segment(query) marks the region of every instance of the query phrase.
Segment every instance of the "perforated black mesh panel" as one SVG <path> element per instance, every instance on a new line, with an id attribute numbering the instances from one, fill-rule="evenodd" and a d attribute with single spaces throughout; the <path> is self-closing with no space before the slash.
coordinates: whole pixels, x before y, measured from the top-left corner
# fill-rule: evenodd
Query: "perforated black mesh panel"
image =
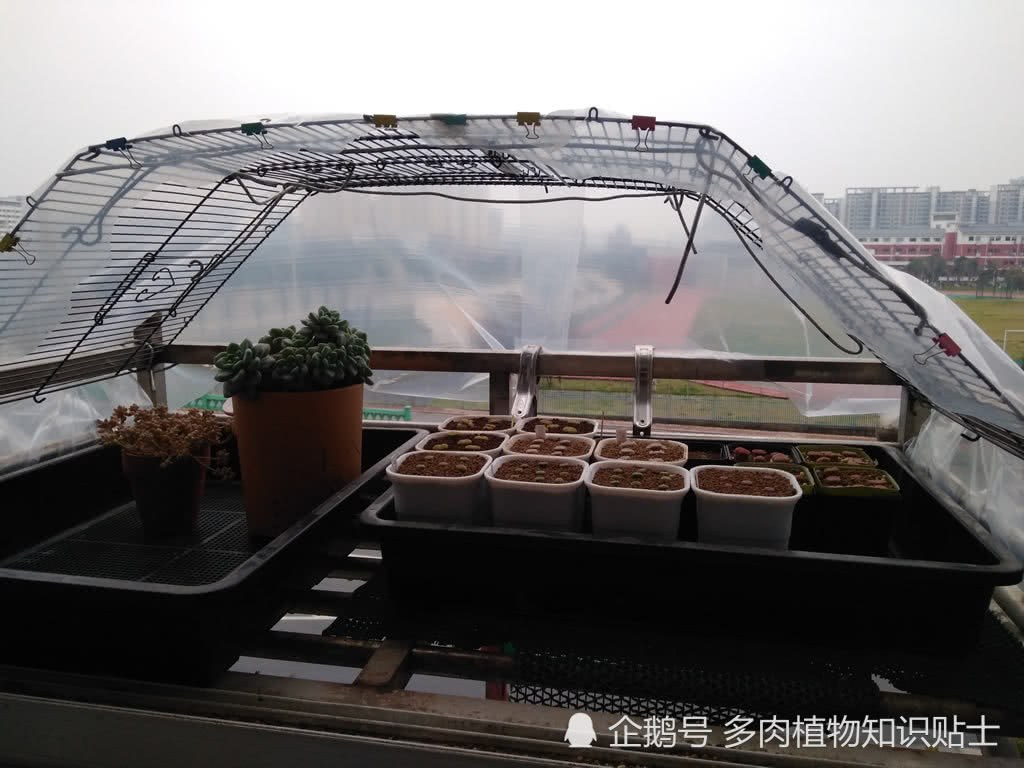
<path id="1" fill-rule="evenodd" d="M 195 534 L 187 538 L 168 538 L 155 543 L 144 540 L 141 522 L 133 504 L 126 505 L 96 519 L 84 527 L 70 531 L 62 538 L 45 543 L 0 564 L 4 568 L 66 575 L 182 586 L 198 586 L 215 583 L 226 577 L 249 558 L 254 548 L 249 539 L 240 490 L 236 487 L 210 486 L 205 493 Z"/>
<path id="2" fill-rule="evenodd" d="M 369 641 L 398 636 L 421 646 L 439 644 L 466 651 L 505 642 L 515 660 L 510 670 L 503 667 L 499 676 L 509 683 L 509 699 L 533 704 L 650 716 L 702 716 L 721 724 L 736 716 L 756 718 L 807 715 L 865 717 L 881 715 L 882 703 L 876 676 L 909 693 L 972 702 L 1024 717 L 1024 647 L 990 614 L 986 619 L 977 648 L 962 657 L 933 657 L 897 652 L 873 652 L 759 643 L 753 638 L 663 637 L 661 642 L 639 628 L 614 632 L 594 627 L 561 627 L 552 622 L 511 621 L 438 612 L 413 616 L 400 610 L 387 599 L 384 577 L 374 578 L 343 604 L 344 612 L 323 634 Z"/>

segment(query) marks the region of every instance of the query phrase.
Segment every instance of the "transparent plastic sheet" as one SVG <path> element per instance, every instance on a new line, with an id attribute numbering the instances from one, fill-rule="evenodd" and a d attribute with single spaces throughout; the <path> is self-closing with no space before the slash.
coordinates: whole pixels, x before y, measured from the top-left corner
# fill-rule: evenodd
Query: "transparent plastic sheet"
<path id="1" fill-rule="evenodd" d="M 428 195 L 346 193 L 309 199 L 250 259 L 187 328 L 182 343 L 255 338 L 274 325 L 294 324 L 319 303 L 337 306 L 379 346 L 511 349 L 535 343 L 548 350 L 632 352 L 636 343 L 653 343 L 657 353 L 738 359 L 767 355 L 846 357 L 801 316 L 757 268 L 716 213 L 705 214 L 699 229 L 696 254 L 690 256 L 679 288 L 670 305 L 664 302 L 686 242 L 676 215 L 658 198 L 537 203 L 546 195 L 536 190 L 486 187 L 465 193 L 490 203 L 457 201 Z M 476 374 L 381 372 L 372 391 L 377 396 L 403 396 L 415 403 L 434 400 L 487 402 L 486 377 Z M 773 388 L 774 395 L 789 397 L 805 416 L 879 412 L 898 408 L 898 388 L 865 396 L 863 387 L 833 387 L 827 391 L 788 385 Z M 815 297 L 808 297 L 808 311 L 834 338 L 843 336 Z M 606 192 L 586 191 L 583 196 L 605 198 Z M 798 297 L 800 286 L 787 285 Z M 734 383 L 720 382 L 725 392 Z"/>
<path id="2" fill-rule="evenodd" d="M 167 405 L 171 408 L 180 408 L 206 394 L 221 394 L 223 390 L 221 384 L 215 381 L 214 376 L 216 371 L 213 366 L 190 365 L 176 365 L 164 371 Z"/>
<path id="3" fill-rule="evenodd" d="M 150 402 L 133 375 L 125 375 L 102 382 L 94 383 L 51 394 L 41 404 L 29 399 L 0 406 L 0 472 L 8 472 L 89 444 L 96 439 L 96 420 L 107 418 L 117 405 L 146 404 Z"/>
<path id="4" fill-rule="evenodd" d="M 905 446 L 906 453 L 916 471 L 928 477 L 979 520 L 988 530 L 1004 542 L 1017 557 L 1024 561 L 1024 461 L 983 439 L 972 441 L 963 437 L 964 427 L 938 413 L 931 413 L 918 435 Z"/>
<path id="5" fill-rule="evenodd" d="M 915 360 L 936 348 L 929 332 L 914 334 L 915 320 L 892 287 L 892 273 L 850 236 L 839 231 L 839 240 L 820 228 L 820 222 L 834 223 L 834 219 L 813 197 L 788 176 L 783 184 L 757 174 L 730 142 L 712 129 L 659 125 L 651 131 L 636 131 L 637 147 L 643 146 L 644 152 L 607 152 L 600 163 L 602 175 L 620 178 L 653 179 L 706 193 L 716 200 L 739 202 L 754 217 L 764 246 L 763 261 L 774 275 L 786 275 L 827 306 L 836 323 L 863 342 L 930 399 L 957 413 L 999 424 L 1017 434 L 1024 432 L 1024 373 L 978 330 L 963 330 L 960 316 L 939 305 L 927 316 L 932 326 L 950 335 L 998 392 L 987 387 L 957 359 L 935 361 L 930 371 Z M 575 122 L 579 141 L 557 156 L 542 150 L 522 152 L 527 158 L 547 162 L 563 176 L 586 177 L 597 150 L 607 146 L 608 125 L 597 122 Z M 851 255 L 869 267 L 867 273 L 849 266 Z M 913 299 L 927 298 L 915 286 L 904 290 Z M 964 381 L 973 386 L 966 392 Z M 816 239 L 813 228 L 822 234 Z"/>

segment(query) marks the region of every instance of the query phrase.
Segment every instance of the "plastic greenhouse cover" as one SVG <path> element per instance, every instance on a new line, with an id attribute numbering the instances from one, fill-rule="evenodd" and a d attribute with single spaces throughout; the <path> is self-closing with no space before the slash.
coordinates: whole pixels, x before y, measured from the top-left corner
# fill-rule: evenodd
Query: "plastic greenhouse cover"
<path id="1" fill-rule="evenodd" d="M 928 477 L 977 518 L 990 532 L 1003 541 L 1018 558 L 1024 561 L 1024 461 L 984 440 L 971 441 L 963 437 L 963 427 L 939 413 L 932 413 L 919 433 L 905 448 L 907 455 L 917 471 Z"/>
<path id="2" fill-rule="evenodd" d="M 321 303 L 337 307 L 378 346 L 508 348 L 534 343 L 550 350 L 621 350 L 648 342 L 660 353 L 731 357 L 776 355 L 846 357 L 790 305 L 751 258 L 732 225 L 761 240 L 757 256 L 775 279 L 840 346 L 852 348 L 851 334 L 913 386 L 944 409 L 1023 434 L 1024 373 L 951 302 L 918 281 L 879 264 L 795 180 L 755 172 L 746 155 L 713 128 L 662 122 L 634 129 L 628 116 L 579 110 L 544 115 L 537 126 L 510 116 L 472 117 L 463 122 L 430 117 L 399 119 L 397 128 L 378 127 L 360 115 L 299 116 L 186 123 L 81 152 L 33 195 L 35 205 L 17 230 L 21 251 L 0 254 L 6 284 L 0 287 L 0 364 L 53 359 L 131 342 L 135 318 L 174 306 L 184 310 L 165 322 L 165 342 L 226 342 L 296 321 Z M 897 388 L 776 385 L 807 416 L 895 411 Z M 377 390 L 386 393 L 467 399 L 467 393 L 484 391 L 480 376 L 379 372 Z M 708 196 L 680 288 L 669 305 L 665 301 L 687 238 L 660 185 Z M 277 197 L 272 182 L 288 178 L 283 160 L 309 156 L 324 166 L 305 173 L 315 177 L 261 222 L 273 233 L 260 243 L 249 228 L 254 215 Z M 360 158 L 363 151 L 403 173 L 421 174 L 416 186 L 360 180 L 337 157 Z M 933 357 L 932 328 L 948 333 L 997 392 L 984 385 L 954 357 Z M 488 152 L 488 178 L 516 182 L 459 184 L 460 175 L 474 173 L 466 151 Z M 561 186 L 559 179 L 592 180 L 598 177 L 624 180 L 619 189 Z M 251 257 L 219 262 L 235 240 L 260 246 Z M 88 329 L 86 343 L 72 349 L 82 330 L 102 299 L 103 326 Z M 899 293 L 926 309 L 930 327 L 913 334 L 917 319 Z M 698 206 L 690 199 L 681 209 L 688 223 Z M 540 171 L 547 186 L 520 184 Z M 189 305 L 189 291 L 214 288 Z M 450 180 L 431 187 L 432 173 Z M 248 210 L 246 220 L 225 214 Z"/>
<path id="3" fill-rule="evenodd" d="M 702 221 L 697 254 L 689 259 L 679 290 L 668 306 L 664 299 L 679 262 L 682 231 L 674 214 L 657 199 L 528 203 L 545 197 L 532 190 L 472 189 L 472 196 L 496 202 L 473 203 L 423 196 L 352 194 L 343 200 L 319 196 L 304 203 L 237 273 L 181 335 L 182 342 L 226 341 L 261 335 L 270 326 L 292 324 L 320 303 L 338 307 L 379 346 L 512 349 L 535 343 L 548 350 L 632 352 L 636 343 L 651 343 L 657 352 L 707 357 L 788 356 L 845 356 L 812 327 L 766 279 L 724 224 L 713 215 Z M 861 387 L 821 388 L 819 384 L 775 387 L 808 416 L 879 412 L 898 408 L 899 387 L 872 387 L 867 400 Z M 477 375 L 383 372 L 374 388 L 379 393 L 467 400 L 467 389 L 486 397 L 486 381 Z M 824 308 L 806 297 L 834 336 L 843 336 Z"/>

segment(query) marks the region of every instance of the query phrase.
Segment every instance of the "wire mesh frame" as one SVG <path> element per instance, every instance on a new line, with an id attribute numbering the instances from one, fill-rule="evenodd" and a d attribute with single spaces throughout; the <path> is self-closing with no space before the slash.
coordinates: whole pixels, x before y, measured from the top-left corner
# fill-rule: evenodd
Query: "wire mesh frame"
<path id="1" fill-rule="evenodd" d="M 560 185 L 609 188 L 632 193 L 664 195 L 677 192 L 659 184 L 612 178 L 567 180 L 501 151 L 409 145 L 409 136 L 401 135 L 396 148 L 394 136 L 361 138 L 362 146 L 351 151 L 360 161 L 314 153 L 275 153 L 273 159 L 230 175 L 200 197 L 176 225 L 172 218 L 164 227 L 171 230 L 159 247 L 144 252 L 120 280 L 98 280 L 71 293 L 81 300 L 69 317 L 31 357 L 44 359 L 61 350 L 67 350 L 33 395 L 39 401 L 43 393 L 71 385 L 50 386 L 60 372 L 73 372 L 82 384 L 153 360 L 153 336 L 160 332 L 160 344 L 172 343 L 191 318 L 260 243 L 255 242 L 224 272 L 217 271 L 265 218 L 271 207 L 290 192 L 315 193 L 397 185 Z M 225 225 L 225 216 L 249 215 L 245 201 L 256 207 L 255 222 L 246 224 L 223 252 L 208 262 L 190 258 L 183 293 L 162 313 L 163 321 L 155 325 L 118 369 L 110 372 L 108 361 L 81 360 L 82 354 L 101 349 L 136 326 L 143 314 L 130 313 L 111 323 L 106 315 L 133 290 L 137 299 L 154 297 L 176 285 L 174 267 L 159 260 L 192 251 L 195 245 L 189 238 L 207 242 L 216 239 L 214 232 Z M 182 206 L 192 192 L 176 189 L 132 209 L 130 214 L 119 218 L 110 242 L 115 263 L 127 258 L 120 253 L 138 254 L 161 238 L 161 214 L 170 203 Z M 33 210 L 44 201 L 52 205 L 76 205 L 78 196 L 104 196 L 81 188 L 87 175 L 76 169 L 57 175 L 64 187 L 52 184 L 46 196 L 32 202 Z M 753 217 L 739 204 L 716 204 L 715 208 L 756 243 Z M 100 211 L 100 215 L 145 178 L 146 172 L 132 155 L 121 186 Z M 102 221 L 94 219 L 62 232 L 81 242 L 90 229 L 97 228 L 93 243 L 102 240 Z M 249 186 L 275 189 L 269 204 L 257 199 Z M 45 235 L 45 230 L 31 226 L 19 226 L 20 233 Z M 178 312 L 182 307 L 195 311 L 177 323 Z M 80 160 L 87 163 L 96 159 L 98 147 Z M 32 292 L 24 293 L 19 312 Z M 227 188 L 234 181 L 240 189 Z M 453 179 L 451 168 L 460 170 Z M 280 217 L 267 234 L 284 218 Z"/>
<path id="2" fill-rule="evenodd" d="M 230 180 L 226 179 L 192 204 L 192 210 L 165 235 L 159 226 L 145 226 L 143 232 L 119 236 L 120 232 L 140 225 L 119 220 L 111 237 L 115 261 L 125 259 L 115 254 L 126 249 L 134 263 L 124 277 L 103 279 L 72 292 L 72 308 L 66 320 L 53 332 L 32 357 L 43 364 L 50 363 L 49 373 L 31 394 L 38 403 L 50 392 L 118 376 L 123 372 L 151 366 L 158 351 L 175 338 L 257 248 L 276 229 L 309 193 L 301 190 L 287 190 L 261 203 L 253 199 L 254 206 L 223 205 L 225 200 L 238 202 L 238 194 L 222 189 Z M 194 237 L 224 246 L 206 260 L 191 259 L 184 268 L 176 260 L 176 246 Z M 184 288 L 154 316 L 150 300 L 179 285 Z M 119 360 L 103 353 L 126 345 L 116 343 L 127 336 L 135 339 Z M 0 372 L 0 384 L 10 385 L 25 373 L 24 369 Z M 117 306 L 129 306 L 116 320 L 108 320 L 108 315 Z M 2 401 L 26 398 L 27 393 L 9 393 Z M 164 240 L 138 258 L 138 251 L 155 244 L 161 236 Z M 170 204 L 172 200 L 158 197 L 153 205 Z M 129 248 L 119 248 L 125 236 L 131 241 Z M 186 243 L 181 250 L 194 252 Z"/>
<path id="3" fill-rule="evenodd" d="M 523 160 L 516 151 L 537 152 L 540 126 L 509 116 L 463 117 L 463 125 L 479 124 L 520 136 L 483 147 L 424 140 L 416 129 L 368 127 L 373 117 L 269 124 L 185 132 L 177 125 L 171 133 L 89 147 L 56 176 L 12 233 L 37 245 L 56 233 L 32 227 L 33 213 L 42 204 L 72 216 L 91 209 L 89 200 L 107 201 L 91 218 L 58 234 L 82 243 L 102 240 L 105 213 L 140 186 L 155 166 L 183 157 L 212 173 L 232 169 L 181 221 L 167 223 L 172 232 L 160 243 L 159 220 L 152 206 L 134 209 L 144 214 L 132 248 L 112 249 L 115 261 L 136 259 L 111 294 L 103 281 L 74 293 L 103 295 L 114 299 L 93 312 L 93 326 L 86 319 L 96 302 L 74 312 L 31 358 L 52 359 L 57 349 L 65 351 L 53 370 L 67 370 L 78 354 L 103 347 L 129 320 L 98 330 L 110 309 L 141 281 L 151 283 L 150 298 L 176 285 L 175 271 L 158 260 L 189 249 L 190 239 L 214 243 L 225 222 L 251 217 L 224 250 L 241 257 L 189 261 L 186 289 L 164 314 L 162 343 L 172 343 L 192 318 L 286 215 L 309 194 L 416 186 L 514 185 L 607 188 L 656 195 L 683 195 L 716 209 L 750 242 L 760 248 L 764 239 L 749 210 L 726 193 L 729 185 L 756 200 L 777 223 L 774 240 L 798 266 L 829 274 L 837 284 L 847 286 L 845 298 L 859 297 L 858 318 L 872 321 L 877 335 L 908 328 L 938 334 L 919 305 L 875 267 L 813 204 L 792 190 L 790 177 L 779 178 L 724 134 L 702 124 L 660 122 L 661 139 L 652 128 L 643 134 L 628 119 L 600 117 L 594 108 L 585 116 L 544 116 L 544 124 L 573 126 L 556 164 Z M 935 361 L 965 392 L 1005 413 L 1010 424 L 1024 416 L 963 353 Z M 667 177 L 675 166 L 650 157 L 692 154 L 696 161 L 686 185 L 612 176 L 569 177 L 554 166 L 576 163 L 620 172 L 635 167 L 645 173 L 660 167 Z M 251 188 L 274 189 L 274 207 L 291 194 L 297 198 L 258 239 L 243 231 L 265 215 Z M 1017 432 L 997 427 L 990 430 L 975 419 L 975 426 L 998 443 L 1021 454 L 1022 442 Z M 140 351 L 152 352 L 152 332 L 111 376 L 138 364 Z M 240 141 L 261 155 L 239 168 Z M 307 142 L 322 149 L 275 150 L 270 138 L 290 146 Z M 1 336 L 35 291 L 23 291 L 19 308 L 0 327 Z M 403 118 L 402 124 L 434 125 L 436 117 Z M 16 253 L 28 268 L 39 253 Z M 102 372 L 81 369 L 84 378 L 95 380 Z M 121 216 L 119 234 L 134 225 Z M 195 196 L 195 191 L 182 186 L 176 193 Z M 630 131 L 638 137 L 634 147 L 625 138 Z M 325 142 L 343 149 L 324 151 Z M 143 240 L 157 249 L 142 251 Z"/>

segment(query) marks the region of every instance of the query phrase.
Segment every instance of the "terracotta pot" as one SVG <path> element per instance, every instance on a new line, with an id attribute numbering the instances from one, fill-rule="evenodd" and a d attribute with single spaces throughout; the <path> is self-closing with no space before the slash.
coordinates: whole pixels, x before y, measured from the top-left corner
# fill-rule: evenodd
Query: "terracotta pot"
<path id="1" fill-rule="evenodd" d="M 253 399 L 237 395 L 232 398 L 234 429 L 237 438 L 241 479 L 249 532 L 255 537 L 275 537 L 361 474 L 363 384 L 341 388 L 310 392 L 263 392 Z"/>
<path id="2" fill-rule="evenodd" d="M 161 468 L 162 457 L 136 456 L 122 452 L 122 468 L 130 483 L 145 537 L 149 539 L 191 534 L 195 529 L 200 505 L 205 489 L 206 467 L 210 458 L 210 451 L 208 447 L 194 458 L 177 459 L 165 468 Z"/>

